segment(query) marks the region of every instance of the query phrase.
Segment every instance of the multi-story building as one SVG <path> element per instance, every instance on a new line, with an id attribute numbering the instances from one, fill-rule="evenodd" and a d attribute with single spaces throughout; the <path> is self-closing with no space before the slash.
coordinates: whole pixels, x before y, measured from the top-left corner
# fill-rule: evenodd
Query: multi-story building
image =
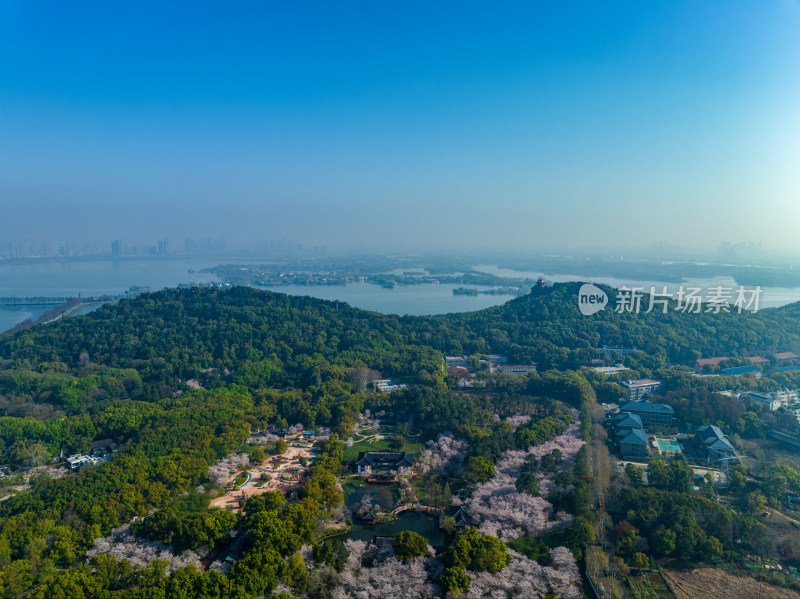
<path id="1" fill-rule="evenodd" d="M 640 418 L 642 423 L 646 427 L 657 426 L 670 427 L 673 423 L 674 411 L 672 407 L 664 404 L 655 403 L 644 401 L 631 401 L 621 404 L 620 411 L 636 415 Z"/>
<path id="2" fill-rule="evenodd" d="M 733 447 L 719 428 L 713 425 L 703 425 L 698 428 L 694 440 L 700 454 L 704 456 L 710 462 L 724 463 L 732 461 L 738 461 L 738 458 Z"/>
<path id="3" fill-rule="evenodd" d="M 637 401 L 648 395 L 657 391 L 661 387 L 661 381 L 646 379 L 623 381 L 621 385 L 627 389 L 628 393 L 627 399 L 630 401 Z"/>
<path id="4" fill-rule="evenodd" d="M 618 437 L 627 432 L 633 429 L 643 429 L 643 424 L 641 419 L 638 415 L 626 412 L 619 412 L 611 418 L 611 425 Z"/>
<path id="5" fill-rule="evenodd" d="M 767 394 L 763 394 L 754 392 L 749 392 L 743 396 L 751 401 L 760 404 L 769 410 L 772 411 L 776 410 L 783 405 L 782 401 L 771 393 Z"/>
<path id="6" fill-rule="evenodd" d="M 525 375 L 531 372 L 536 372 L 536 364 L 529 364 L 525 365 L 518 364 L 514 365 L 505 365 L 501 366 L 501 372 L 505 374 L 520 374 Z"/>
<path id="7" fill-rule="evenodd" d="M 467 356 L 445 356 L 444 360 L 447 366 L 466 367 L 469 365 Z"/>
<path id="8" fill-rule="evenodd" d="M 619 437 L 620 452 L 623 458 L 628 459 L 643 459 L 648 457 L 648 444 L 646 434 L 640 429 L 630 429 L 627 433 Z"/>
<path id="9" fill-rule="evenodd" d="M 618 364 L 613 366 L 605 366 L 593 367 L 590 369 L 607 376 L 616 375 L 629 369 L 622 364 Z"/>

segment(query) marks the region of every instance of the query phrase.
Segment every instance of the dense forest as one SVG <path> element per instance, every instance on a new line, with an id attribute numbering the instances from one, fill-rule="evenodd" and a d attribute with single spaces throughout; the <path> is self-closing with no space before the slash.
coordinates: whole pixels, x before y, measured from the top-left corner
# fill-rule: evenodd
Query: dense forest
<path id="1" fill-rule="evenodd" d="M 594 539 L 589 508 L 599 484 L 589 472 L 585 448 L 562 464 L 562 448 L 579 451 L 570 438 L 599 441 L 594 397 L 619 397 L 618 380 L 576 371 L 602 356 L 595 349 L 604 344 L 638 347 L 625 361 L 641 375 L 663 374 L 667 384 L 664 397 L 688 423 L 715 422 L 742 436 L 757 435 L 758 411 L 722 398 L 678 368 L 667 372 L 669 364 L 687 365 L 703 355 L 741 356 L 798 349 L 798 305 L 746 314 L 618 314 L 609 309 L 587 318 L 578 312 L 575 284 L 543 288 L 498 307 L 472 313 L 431 317 L 400 317 L 357 310 L 345 304 L 241 288 L 225 291 L 197 288 L 146 294 L 86 315 L 0 337 L 0 461 L 20 470 L 46 466 L 58 455 L 84 451 L 94 439 L 111 438 L 120 448 L 113 459 L 75 475 L 52 479 L 45 470 L 31 479 L 30 489 L 0 502 L 0 597 L 14 597 L 34 586 L 33 597 L 256 597 L 280 587 L 286 595 L 333 587 L 342 546 L 317 544 L 317 525 L 341 504 L 342 443 L 367 408 L 410 415 L 430 439 L 443 430 L 452 431 L 464 446 L 462 470 L 428 476 L 432 487 L 447 479 L 476 498 L 501 483 L 538 517 L 545 513 L 569 515 L 572 523 L 542 546 L 529 523 L 514 527 L 516 554 L 507 556 L 501 539 L 514 537 L 487 512 L 485 526 L 498 536 L 468 532 L 443 561 L 447 569 L 436 578 L 443 589 L 456 593 L 504 570 L 559 562 L 546 552 L 566 545 L 578 557 Z M 243 516 L 185 508 L 186 496 L 200 502 L 213 488 L 208 469 L 246 446 L 250 432 L 297 423 L 307 428 L 333 430 L 300 496 L 288 503 L 279 493 L 248 504 Z M 658 555 L 719 556 L 731 539 L 748 540 L 755 524 L 699 498 L 668 495 L 670 486 L 641 489 L 631 481 L 608 507 L 614 522 L 625 522 L 618 534 L 641 548 L 644 538 Z M 243 555 L 227 575 L 184 568 L 168 572 L 157 562 L 140 569 L 106 556 L 83 557 L 96 540 L 130 524 L 133 534 L 172 546 L 178 552 L 228 541 L 228 530 L 240 529 L 247 537 Z M 442 355 L 501 353 L 518 362 L 537 361 L 540 372 L 526 377 L 490 377 L 484 392 L 456 392 L 443 367 Z M 311 580 L 298 550 L 312 544 L 333 579 Z M 391 394 L 370 392 L 368 382 L 379 376 L 409 384 L 407 389 Z M 775 483 L 764 495 L 764 502 L 780 500 L 799 486 L 792 470 L 787 484 Z M 705 514 L 702 522 L 684 519 L 687 507 Z M 398 557 L 407 553 L 417 540 L 404 539 Z M 786 479 L 787 473 L 766 472 L 767 480 Z M 761 501 L 748 488 L 741 502 Z M 538 481 L 549 480 L 546 503 Z M 757 385 L 777 385 L 783 380 L 769 379 Z"/>

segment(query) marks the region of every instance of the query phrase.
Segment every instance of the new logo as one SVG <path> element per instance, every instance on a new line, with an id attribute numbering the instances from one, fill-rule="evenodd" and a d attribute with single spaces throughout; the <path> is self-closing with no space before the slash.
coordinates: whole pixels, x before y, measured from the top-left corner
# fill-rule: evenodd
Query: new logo
<path id="1" fill-rule="evenodd" d="M 591 315 L 604 309 L 608 303 L 608 298 L 605 292 L 601 289 L 592 284 L 586 283 L 581 286 L 578 295 L 578 300 L 580 312 L 584 315 Z"/>

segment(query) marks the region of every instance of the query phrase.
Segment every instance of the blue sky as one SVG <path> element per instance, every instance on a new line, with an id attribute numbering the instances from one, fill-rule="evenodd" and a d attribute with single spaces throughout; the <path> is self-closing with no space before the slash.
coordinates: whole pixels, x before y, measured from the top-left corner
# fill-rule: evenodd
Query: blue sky
<path id="1" fill-rule="evenodd" d="M 6 215 L 0 224 L 0 237 L 121 238 L 226 236 L 248 239 L 290 238 L 309 243 L 420 247 L 645 246 L 656 238 L 687 246 L 715 246 L 720 240 L 761 241 L 772 249 L 800 251 L 800 74 L 800 5 L 795 0 L 635 2 L 345 2 L 133 3 L 0 0 L 0 198 Z"/>

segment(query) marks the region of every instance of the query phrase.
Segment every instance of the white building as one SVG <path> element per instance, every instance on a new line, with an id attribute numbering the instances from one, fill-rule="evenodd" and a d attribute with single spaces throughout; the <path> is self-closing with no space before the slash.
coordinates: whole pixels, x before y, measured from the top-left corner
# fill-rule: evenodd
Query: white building
<path id="1" fill-rule="evenodd" d="M 407 388 L 407 385 L 403 384 L 396 384 L 392 381 L 388 379 L 383 379 L 379 380 L 375 380 L 374 384 L 376 391 L 383 392 L 390 392 Z"/>
<path id="2" fill-rule="evenodd" d="M 468 366 L 468 358 L 465 356 L 445 356 L 444 359 L 447 366 L 466 367 Z"/>
<path id="3" fill-rule="evenodd" d="M 531 364 L 525 365 L 517 364 L 515 365 L 505 365 L 501 366 L 501 372 L 504 374 L 517 374 L 526 375 L 531 372 L 536 372 L 536 364 Z"/>
<path id="4" fill-rule="evenodd" d="M 620 383 L 622 386 L 627 389 L 628 393 L 627 399 L 630 401 L 637 401 L 648 395 L 657 391 L 661 385 L 661 381 L 648 379 L 641 379 L 637 380 L 631 380 Z"/>
<path id="5" fill-rule="evenodd" d="M 749 392 L 743 395 L 743 397 L 760 404 L 770 410 L 773 411 L 783 407 L 784 408 L 794 405 L 798 402 L 798 390 L 781 390 L 763 394 L 754 392 Z"/>
<path id="6" fill-rule="evenodd" d="M 503 364 L 507 364 L 508 360 L 507 356 L 495 354 L 490 354 L 486 356 L 486 360 L 489 364 L 496 365 Z"/>
<path id="7" fill-rule="evenodd" d="M 618 364 L 613 366 L 607 366 L 593 367 L 590 369 L 607 376 L 615 375 L 625 371 L 630 370 L 622 364 Z"/>

